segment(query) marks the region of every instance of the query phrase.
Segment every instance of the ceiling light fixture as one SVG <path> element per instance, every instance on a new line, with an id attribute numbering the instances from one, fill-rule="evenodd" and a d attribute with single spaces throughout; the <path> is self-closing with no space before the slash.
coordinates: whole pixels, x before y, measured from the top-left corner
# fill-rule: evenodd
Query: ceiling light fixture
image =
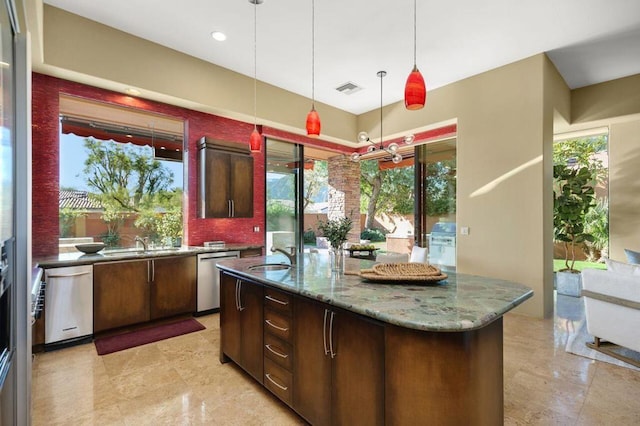
<path id="1" fill-rule="evenodd" d="M 250 136 L 250 151 L 257 152 L 261 151 L 262 137 L 257 129 L 257 13 L 256 9 L 258 4 L 262 4 L 264 0 L 247 0 L 254 5 L 254 128 Z"/>
<path id="2" fill-rule="evenodd" d="M 312 107 L 306 118 L 306 125 L 307 135 L 310 137 L 315 138 L 319 137 L 321 129 L 321 123 L 319 115 L 315 109 L 315 0 L 312 0 L 312 21 L 311 25 L 312 31 Z"/>
<path id="3" fill-rule="evenodd" d="M 426 87 L 423 76 L 417 68 L 416 55 L 417 38 L 416 35 L 417 31 L 416 18 L 417 13 L 416 0 L 414 0 L 414 66 L 406 81 L 405 90 L 405 107 L 409 110 L 417 110 L 424 107 L 426 99 Z"/>
<path id="4" fill-rule="evenodd" d="M 358 142 L 363 143 L 368 141 L 371 145 L 367 148 L 367 153 L 363 154 L 356 152 L 352 153 L 350 157 L 352 161 L 357 162 L 363 159 L 366 159 L 368 154 L 371 154 L 383 151 L 387 152 L 391 157 L 393 163 L 397 164 L 401 162 L 403 158 L 401 154 L 397 152 L 399 148 L 398 143 L 392 143 L 385 147 L 383 143 L 383 82 L 383 77 L 387 75 L 386 71 L 380 71 L 376 73 L 380 80 L 380 143 L 379 147 L 372 141 L 370 139 L 367 133 L 363 131 L 358 134 Z M 409 135 L 404 137 L 404 144 L 411 144 L 414 140 L 414 135 Z"/>
<path id="5" fill-rule="evenodd" d="M 139 90 L 132 88 L 126 88 L 125 91 L 128 95 L 134 96 L 138 96 L 141 94 Z"/>
<path id="6" fill-rule="evenodd" d="M 223 32 L 219 31 L 215 31 L 211 33 L 212 38 L 217 41 L 225 41 L 227 37 Z"/>

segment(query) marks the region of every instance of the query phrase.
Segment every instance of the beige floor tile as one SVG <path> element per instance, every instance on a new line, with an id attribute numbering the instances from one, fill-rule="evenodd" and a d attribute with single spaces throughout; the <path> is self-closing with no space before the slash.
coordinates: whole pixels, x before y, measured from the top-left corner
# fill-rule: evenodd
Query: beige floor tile
<path id="1" fill-rule="evenodd" d="M 34 425 L 213 425 L 292 425 L 305 424 L 303 420 L 233 363 L 220 364 L 219 359 L 219 314 L 196 318 L 208 329 L 104 356 L 98 356 L 93 343 L 37 355 L 33 363 L 32 412 Z M 559 295 L 556 316 L 550 320 L 535 319 L 512 313 L 506 315 L 504 321 L 504 377 L 505 425 L 640 425 L 640 372 L 565 353 L 566 342 L 583 318 L 581 299 Z"/>

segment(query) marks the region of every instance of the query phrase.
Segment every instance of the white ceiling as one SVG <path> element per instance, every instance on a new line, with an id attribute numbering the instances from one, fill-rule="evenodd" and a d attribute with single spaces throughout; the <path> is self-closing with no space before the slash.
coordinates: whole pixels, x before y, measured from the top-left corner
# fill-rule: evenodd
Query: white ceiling
<path id="1" fill-rule="evenodd" d="M 461 0 L 453 1 L 421 0 L 417 6 L 417 64 L 430 90 L 542 52 L 547 52 L 571 88 L 575 88 L 640 73 L 640 0 Z M 413 0 L 318 0 L 315 5 L 315 96 L 318 101 L 357 114 L 380 108 L 380 80 L 376 74 L 380 69 L 389 72 L 384 79 L 383 101 L 384 105 L 403 100 L 404 83 L 413 65 Z M 191 0 L 180 2 L 172 0 L 45 0 L 46 3 L 252 77 L 254 73 L 253 51 L 254 5 L 247 0 Z M 265 0 L 257 9 L 257 79 L 311 98 L 311 0 Z M 350 95 L 339 93 L 334 89 L 346 82 L 353 82 L 364 89 Z M 215 30 L 226 32 L 228 39 L 223 42 L 214 41 L 210 34 Z"/>

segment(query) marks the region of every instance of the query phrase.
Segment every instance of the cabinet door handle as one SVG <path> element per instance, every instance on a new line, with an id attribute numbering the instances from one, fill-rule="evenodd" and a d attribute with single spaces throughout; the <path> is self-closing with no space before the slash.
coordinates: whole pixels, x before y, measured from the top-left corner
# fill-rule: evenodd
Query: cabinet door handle
<path id="1" fill-rule="evenodd" d="M 285 359 L 289 357 L 288 356 L 287 354 L 283 354 L 280 352 L 272 348 L 270 344 L 266 344 L 265 346 L 269 351 L 278 356 Z"/>
<path id="2" fill-rule="evenodd" d="M 329 350 L 327 344 L 327 317 L 328 311 L 326 308 L 324 313 L 323 330 L 323 339 L 325 355 L 329 355 Z"/>
<path id="3" fill-rule="evenodd" d="M 228 200 L 228 217 L 231 217 L 231 200 Z"/>
<path id="4" fill-rule="evenodd" d="M 151 281 L 154 282 L 155 280 L 155 260 L 152 260 L 152 265 L 151 269 L 152 273 Z"/>
<path id="5" fill-rule="evenodd" d="M 231 217 L 235 217 L 235 205 L 234 200 L 231 200 Z"/>
<path id="6" fill-rule="evenodd" d="M 237 280 L 237 306 L 239 311 L 242 311 L 246 308 L 242 306 L 241 294 L 242 282 L 241 280 Z"/>
<path id="7" fill-rule="evenodd" d="M 272 301 L 281 305 L 286 306 L 288 305 L 288 302 L 284 301 L 282 301 L 269 295 L 268 294 L 265 298 L 270 301 Z"/>
<path id="8" fill-rule="evenodd" d="M 61 278 L 74 277 L 78 276 L 87 275 L 91 273 L 89 272 L 77 272 L 79 273 L 63 274 L 49 275 L 46 277 L 50 279 L 53 278 Z"/>
<path id="9" fill-rule="evenodd" d="M 276 329 L 281 331 L 286 332 L 288 331 L 288 328 L 284 328 L 276 325 L 270 320 L 268 319 L 264 321 L 270 326 Z"/>
<path id="10" fill-rule="evenodd" d="M 240 311 L 239 300 L 239 280 L 236 280 L 235 290 L 235 294 L 236 310 Z"/>
<path id="11" fill-rule="evenodd" d="M 288 387 L 281 385 L 271 378 L 271 374 L 267 373 L 265 375 L 268 380 L 276 386 L 282 390 L 285 391 L 289 388 Z"/>
<path id="12" fill-rule="evenodd" d="M 147 283 L 149 283 L 151 282 L 150 273 L 150 262 L 148 259 L 147 264 Z"/>
<path id="13" fill-rule="evenodd" d="M 332 310 L 330 319 L 329 336 L 329 346 L 330 350 L 331 358 L 336 358 L 334 357 L 338 354 L 333 350 L 333 322 L 335 313 Z"/>

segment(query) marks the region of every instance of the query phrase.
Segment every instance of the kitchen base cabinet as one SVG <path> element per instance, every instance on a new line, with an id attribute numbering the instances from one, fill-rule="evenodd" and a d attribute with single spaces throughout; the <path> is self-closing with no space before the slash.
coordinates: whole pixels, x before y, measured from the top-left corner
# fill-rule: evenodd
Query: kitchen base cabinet
<path id="1" fill-rule="evenodd" d="M 173 256 L 131 261 L 117 261 L 94 264 L 94 292 L 93 296 L 94 312 L 94 333 L 182 314 L 190 314 L 196 311 L 196 256 Z"/>
<path id="2" fill-rule="evenodd" d="M 375 425 L 384 423 L 384 328 L 381 324 L 330 306 L 297 297 L 294 303 L 294 368 L 293 407 L 301 416 L 314 425 L 335 424 L 352 424 Z"/>
<path id="3" fill-rule="evenodd" d="M 196 311 L 197 268 L 195 255 L 186 257 L 173 257 L 161 258 L 152 260 L 152 284 L 150 290 L 150 315 L 152 320 L 187 313 L 192 313 Z"/>
<path id="4" fill-rule="evenodd" d="M 263 350 L 263 303 L 264 291 L 261 285 L 238 279 L 225 273 L 221 273 L 220 290 L 221 297 L 220 318 L 221 339 L 220 356 L 221 362 L 227 362 L 227 357 L 235 362 L 258 381 L 263 384 L 264 361 Z"/>
<path id="5" fill-rule="evenodd" d="M 131 261 L 100 263 L 94 264 L 94 292 L 93 296 L 94 310 L 94 333 L 110 329 L 148 321 L 150 317 L 150 288 L 149 283 L 150 267 L 145 259 L 137 261 Z"/>

